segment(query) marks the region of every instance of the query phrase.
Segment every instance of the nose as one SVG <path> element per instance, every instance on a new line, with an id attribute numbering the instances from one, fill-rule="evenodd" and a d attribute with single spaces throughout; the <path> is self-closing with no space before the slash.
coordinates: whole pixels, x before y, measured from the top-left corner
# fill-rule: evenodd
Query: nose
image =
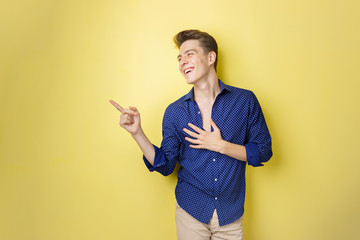
<path id="1" fill-rule="evenodd" d="M 186 55 L 182 57 L 181 56 L 180 65 L 180 66 L 184 65 L 189 62 L 188 61 L 188 60 L 186 56 Z"/>

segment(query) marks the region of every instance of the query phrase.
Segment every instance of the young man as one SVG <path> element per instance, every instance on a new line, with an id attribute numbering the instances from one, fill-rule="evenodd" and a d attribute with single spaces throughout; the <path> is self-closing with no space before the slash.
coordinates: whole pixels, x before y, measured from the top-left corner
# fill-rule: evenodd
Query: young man
<path id="1" fill-rule="evenodd" d="M 163 138 L 160 149 L 153 145 L 143 132 L 140 122 L 140 114 L 134 106 L 126 110 L 113 101 L 109 101 L 121 112 L 120 125 L 130 133 L 141 149 L 144 155 L 144 161 L 150 171 L 157 171 L 166 176 L 172 173 L 177 162 L 179 162 L 178 182 L 175 191 L 177 203 L 176 212 L 177 235 L 179 240 L 215 239 L 242 239 L 242 222 L 244 210 L 245 188 L 245 169 L 247 164 L 254 166 L 262 166 L 262 162 L 268 161 L 272 157 L 271 138 L 261 108 L 255 96 L 251 91 L 233 87 L 225 84 L 217 78 L 216 70 L 217 60 L 217 44 L 214 38 L 207 33 L 196 30 L 187 30 L 179 33 L 173 38 L 179 49 L 178 59 L 180 72 L 193 87 L 190 92 L 168 106 L 165 112 L 163 120 Z"/>

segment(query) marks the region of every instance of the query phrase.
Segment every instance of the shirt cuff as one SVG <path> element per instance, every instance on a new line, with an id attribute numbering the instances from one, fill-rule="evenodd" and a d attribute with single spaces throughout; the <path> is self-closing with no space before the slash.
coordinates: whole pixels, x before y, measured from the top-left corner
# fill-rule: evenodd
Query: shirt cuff
<path id="1" fill-rule="evenodd" d="M 254 167 L 263 166 L 260 161 L 259 152 L 257 144 L 253 143 L 249 143 L 245 144 L 247 160 L 248 164 Z"/>
<path id="2" fill-rule="evenodd" d="M 161 149 L 154 145 L 153 145 L 155 152 L 154 162 L 154 166 L 151 165 L 144 155 L 143 154 L 143 159 L 146 166 L 150 172 L 153 172 L 157 167 L 161 167 L 161 166 L 165 165 L 166 161 L 165 155 Z"/>

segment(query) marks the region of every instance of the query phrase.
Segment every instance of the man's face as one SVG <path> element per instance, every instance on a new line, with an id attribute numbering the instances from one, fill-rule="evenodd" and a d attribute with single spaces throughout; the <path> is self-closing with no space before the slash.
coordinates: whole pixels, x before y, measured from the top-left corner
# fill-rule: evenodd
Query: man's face
<path id="1" fill-rule="evenodd" d="M 181 45 L 178 57 L 179 63 L 179 69 L 182 74 L 185 78 L 189 84 L 194 84 L 200 80 L 205 78 L 209 72 L 211 65 L 209 61 L 208 54 L 205 53 L 203 48 L 200 46 L 200 42 L 197 40 L 187 40 Z"/>

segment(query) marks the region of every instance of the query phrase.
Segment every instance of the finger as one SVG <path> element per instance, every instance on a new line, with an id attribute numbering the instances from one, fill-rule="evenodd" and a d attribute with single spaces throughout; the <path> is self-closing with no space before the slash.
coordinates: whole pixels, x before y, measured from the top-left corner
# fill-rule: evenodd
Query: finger
<path id="1" fill-rule="evenodd" d="M 203 133 L 204 131 L 198 127 L 191 123 L 188 123 L 188 127 L 189 126 L 194 130 L 199 133 Z"/>
<path id="2" fill-rule="evenodd" d="M 130 125 L 134 123 L 133 122 L 131 119 L 123 119 L 120 121 L 120 125 L 122 126 L 126 125 Z"/>
<path id="3" fill-rule="evenodd" d="M 136 107 L 129 106 L 129 109 L 135 112 L 134 116 L 135 115 L 139 115 L 140 114 L 137 109 Z"/>
<path id="4" fill-rule="evenodd" d="M 133 116 L 132 116 L 128 114 L 122 114 L 120 117 L 121 121 L 123 121 L 127 120 L 131 122 L 132 124 L 133 122 Z"/>
<path id="5" fill-rule="evenodd" d="M 120 119 L 124 120 L 129 118 L 129 114 L 125 113 L 124 113 L 120 115 Z"/>
<path id="6" fill-rule="evenodd" d="M 129 109 L 123 109 L 123 112 L 121 113 L 125 113 L 133 116 L 138 114 L 137 113 L 137 112 L 134 111 Z"/>
<path id="7" fill-rule="evenodd" d="M 205 148 L 201 145 L 189 145 L 189 147 L 196 149 L 202 149 Z"/>
<path id="8" fill-rule="evenodd" d="M 194 139 L 187 137 L 185 137 L 185 140 L 193 144 L 198 144 L 196 145 L 201 144 L 201 141 L 197 140 L 199 139 Z"/>
<path id="9" fill-rule="evenodd" d="M 182 130 L 189 135 L 194 138 L 198 138 L 199 136 L 200 135 L 196 133 L 189 130 L 185 128 Z"/>
<path id="10" fill-rule="evenodd" d="M 133 110 L 134 112 L 138 112 L 137 108 L 135 107 L 129 106 L 129 109 Z"/>
<path id="11" fill-rule="evenodd" d="M 110 103 L 121 112 L 123 112 L 124 109 L 117 103 L 115 101 L 111 100 L 109 100 Z"/>
<path id="12" fill-rule="evenodd" d="M 212 121 L 212 118 L 210 123 L 214 130 L 219 130 L 219 129 L 213 120 Z"/>

